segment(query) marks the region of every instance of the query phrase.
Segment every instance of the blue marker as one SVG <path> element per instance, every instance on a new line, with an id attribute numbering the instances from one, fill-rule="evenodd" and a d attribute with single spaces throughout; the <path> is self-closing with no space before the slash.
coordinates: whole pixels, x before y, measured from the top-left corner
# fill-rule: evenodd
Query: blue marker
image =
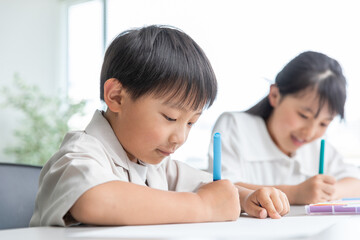
<path id="1" fill-rule="evenodd" d="M 340 200 L 345 201 L 360 201 L 360 198 L 356 197 L 352 198 L 343 198 Z"/>
<path id="2" fill-rule="evenodd" d="M 220 133 L 216 133 L 214 134 L 213 149 L 213 181 L 216 181 L 221 179 L 221 137 Z"/>
<path id="3" fill-rule="evenodd" d="M 324 172 L 324 155 L 325 141 L 323 138 L 321 141 L 320 155 L 319 166 L 319 174 L 323 174 Z"/>

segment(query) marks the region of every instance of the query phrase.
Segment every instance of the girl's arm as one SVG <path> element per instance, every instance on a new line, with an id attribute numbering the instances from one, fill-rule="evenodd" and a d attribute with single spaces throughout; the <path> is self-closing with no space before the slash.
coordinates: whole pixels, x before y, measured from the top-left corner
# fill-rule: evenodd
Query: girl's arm
<path id="1" fill-rule="evenodd" d="M 263 187 L 272 187 L 276 188 L 280 190 L 286 194 L 290 204 L 295 205 L 300 205 L 321 202 L 333 200 L 335 199 L 336 181 L 334 177 L 327 175 L 320 174 L 322 175 L 316 175 L 299 184 L 295 185 L 284 185 L 266 186 L 250 184 L 239 182 L 235 184 L 241 186 L 251 189 L 259 189 Z"/>
<path id="2" fill-rule="evenodd" d="M 94 187 L 85 192 L 75 203 L 69 211 L 77 221 L 88 224 L 103 225 L 130 225 L 153 224 L 176 223 L 236 220 L 239 216 L 240 212 L 239 196 L 236 188 L 229 180 L 220 180 L 202 186 L 196 193 L 184 192 L 176 192 L 159 190 L 127 182 L 119 181 L 108 182 Z"/>
<path id="3" fill-rule="evenodd" d="M 335 185 L 335 192 L 334 197 L 335 199 L 339 199 L 349 197 L 349 198 L 354 197 L 360 197 L 360 179 L 350 177 L 346 177 L 337 181 Z"/>

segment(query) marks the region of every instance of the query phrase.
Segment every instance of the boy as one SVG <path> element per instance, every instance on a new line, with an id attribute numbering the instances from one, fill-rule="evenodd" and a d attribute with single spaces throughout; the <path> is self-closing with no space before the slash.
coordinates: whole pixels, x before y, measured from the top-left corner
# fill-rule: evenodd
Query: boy
<path id="1" fill-rule="evenodd" d="M 245 209 L 251 209 L 249 214 L 260 217 L 272 216 L 277 217 L 288 212 L 288 202 L 281 191 L 271 188 L 254 191 L 235 186 L 227 180 L 212 182 L 210 174 L 194 169 L 183 163 L 170 159 L 170 155 L 185 142 L 192 125 L 197 121 L 204 109 L 212 105 L 217 93 L 217 82 L 209 61 L 199 46 L 186 34 L 176 29 L 160 26 L 151 26 L 122 33 L 112 42 L 106 52 L 101 74 L 101 98 L 108 105 L 106 112 L 96 111 L 92 120 L 84 131 L 72 132 L 67 134 L 59 150 L 43 168 L 40 178 L 40 185 L 34 214 L 30 222 L 30 226 L 49 225 L 69 226 L 73 224 L 124 225 L 175 223 L 236 220 L 240 215 L 240 199 Z M 262 203 L 255 200 L 261 199 Z"/>

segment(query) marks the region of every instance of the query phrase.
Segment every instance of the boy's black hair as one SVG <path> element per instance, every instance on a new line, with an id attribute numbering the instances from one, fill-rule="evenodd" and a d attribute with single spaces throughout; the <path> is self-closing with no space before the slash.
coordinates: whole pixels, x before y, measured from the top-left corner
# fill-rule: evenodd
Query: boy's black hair
<path id="1" fill-rule="evenodd" d="M 279 89 L 280 94 L 282 98 L 288 95 L 296 95 L 304 92 L 304 90 L 315 89 L 319 98 L 319 107 L 316 114 L 318 114 L 325 103 L 328 103 L 329 111 L 340 115 L 342 120 L 344 117 L 344 107 L 346 99 L 346 80 L 342 72 L 342 68 L 338 62 L 322 53 L 308 51 L 302 53 L 289 62 L 278 74 L 275 81 L 275 84 Z M 259 116 L 266 120 L 268 119 L 272 112 L 273 108 L 270 104 L 268 97 L 265 97 L 258 103 L 246 111 L 251 114 Z"/>
<path id="2" fill-rule="evenodd" d="M 111 78 L 116 78 L 130 94 L 133 100 L 135 100 L 142 96 L 152 94 L 156 97 L 166 97 L 167 100 L 176 99 L 178 107 L 190 106 L 194 110 L 210 107 L 216 98 L 217 90 L 217 83 L 215 75 L 208 59 L 200 47 L 186 34 L 180 30 L 169 26 L 159 26 L 153 25 L 137 29 L 129 30 L 119 34 L 112 42 L 106 51 L 101 73 L 100 86 L 100 98 L 104 101 L 104 83 Z"/>

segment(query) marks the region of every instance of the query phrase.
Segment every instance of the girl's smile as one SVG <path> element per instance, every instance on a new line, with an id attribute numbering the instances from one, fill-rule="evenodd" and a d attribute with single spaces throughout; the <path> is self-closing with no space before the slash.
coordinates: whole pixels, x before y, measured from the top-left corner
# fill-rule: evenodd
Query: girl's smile
<path id="1" fill-rule="evenodd" d="M 287 155 L 290 156 L 299 148 L 305 144 L 309 143 L 323 136 L 328 126 L 333 119 L 335 114 L 331 114 L 329 110 L 328 103 L 324 103 L 320 110 L 319 107 L 319 99 L 316 90 L 312 89 L 304 90 L 301 94 L 293 95 L 280 96 L 278 89 L 275 85 L 271 87 L 269 98 L 270 103 L 273 107 L 273 111 L 266 123 L 269 135 L 280 150 Z"/>
<path id="2" fill-rule="evenodd" d="M 300 147 L 306 143 L 306 141 L 302 140 L 301 140 L 293 135 L 291 135 L 291 138 L 295 146 Z"/>

